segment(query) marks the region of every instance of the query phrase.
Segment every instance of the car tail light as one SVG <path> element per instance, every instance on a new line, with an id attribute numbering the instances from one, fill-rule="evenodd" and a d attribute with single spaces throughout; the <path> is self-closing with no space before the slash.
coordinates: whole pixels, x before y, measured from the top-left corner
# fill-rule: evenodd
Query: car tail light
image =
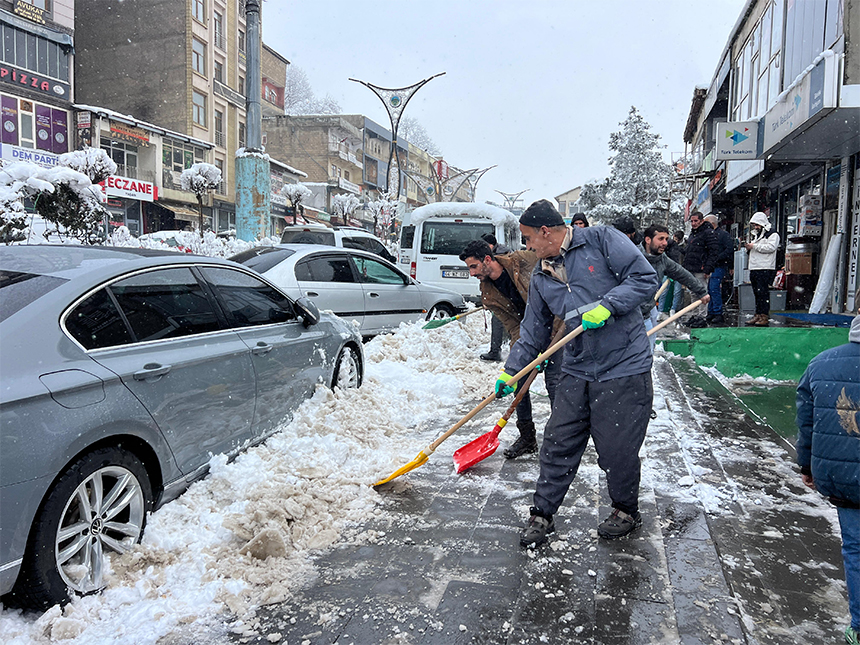
<path id="1" fill-rule="evenodd" d="M 416 266 L 416 262 L 412 261 L 410 265 L 410 275 L 412 278 L 416 278 L 417 270 Z"/>

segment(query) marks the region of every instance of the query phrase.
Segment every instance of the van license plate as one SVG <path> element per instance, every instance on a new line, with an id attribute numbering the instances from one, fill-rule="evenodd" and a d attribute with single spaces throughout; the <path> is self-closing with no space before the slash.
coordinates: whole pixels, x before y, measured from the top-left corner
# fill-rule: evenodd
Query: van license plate
<path id="1" fill-rule="evenodd" d="M 460 270 L 442 270 L 442 278 L 463 278 L 468 279 L 470 276 L 468 271 Z"/>

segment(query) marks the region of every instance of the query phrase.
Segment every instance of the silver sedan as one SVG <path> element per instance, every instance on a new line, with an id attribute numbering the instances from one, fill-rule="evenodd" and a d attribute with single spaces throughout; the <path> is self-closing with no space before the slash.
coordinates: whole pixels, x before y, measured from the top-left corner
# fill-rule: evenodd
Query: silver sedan
<path id="1" fill-rule="evenodd" d="M 338 316 L 357 323 L 363 336 L 367 337 L 394 330 L 403 322 L 408 323 L 427 319 L 448 317 L 465 310 L 465 302 L 462 295 L 450 290 L 425 284 L 414 280 L 390 263 L 371 253 L 352 249 L 343 249 L 320 245 L 295 245 L 283 244 L 257 248 L 235 255 L 231 259 L 257 271 L 293 297 L 306 297 L 323 310 L 330 310 Z"/>
<path id="2" fill-rule="evenodd" d="M 102 589 L 108 551 L 125 552 L 140 539 L 148 512 L 180 494 L 194 479 L 203 475 L 213 454 L 232 454 L 274 432 L 318 386 L 357 387 L 361 383 L 364 357 L 361 338 L 353 326 L 333 316 L 321 314 L 311 301 L 291 298 L 254 272 L 229 261 L 154 250 L 61 246 L 1 246 L 0 251 L 0 465 L 0 591 L 5 603 L 43 608 L 68 599 L 68 590 L 81 595 Z"/>

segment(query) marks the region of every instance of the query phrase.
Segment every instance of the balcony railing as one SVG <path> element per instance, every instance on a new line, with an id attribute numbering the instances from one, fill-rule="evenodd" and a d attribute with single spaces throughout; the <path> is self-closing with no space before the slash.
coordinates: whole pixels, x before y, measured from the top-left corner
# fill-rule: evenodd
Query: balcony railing
<path id="1" fill-rule="evenodd" d="M 226 147 L 226 137 L 224 132 L 215 130 L 215 142 L 216 146 L 222 147 Z"/>
<path id="2" fill-rule="evenodd" d="M 226 40 L 224 34 L 221 32 L 215 32 L 214 37 L 214 45 L 220 49 L 226 52 Z"/>

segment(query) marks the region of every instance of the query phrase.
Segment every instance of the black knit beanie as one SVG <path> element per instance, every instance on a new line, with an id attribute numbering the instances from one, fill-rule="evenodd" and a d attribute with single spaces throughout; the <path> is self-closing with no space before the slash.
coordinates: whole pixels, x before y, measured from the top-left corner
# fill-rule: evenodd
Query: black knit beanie
<path id="1" fill-rule="evenodd" d="M 521 213 L 519 223 L 523 225 L 535 228 L 539 228 L 543 226 L 552 227 L 565 225 L 564 220 L 552 203 L 545 199 L 541 199 L 534 202 Z"/>

